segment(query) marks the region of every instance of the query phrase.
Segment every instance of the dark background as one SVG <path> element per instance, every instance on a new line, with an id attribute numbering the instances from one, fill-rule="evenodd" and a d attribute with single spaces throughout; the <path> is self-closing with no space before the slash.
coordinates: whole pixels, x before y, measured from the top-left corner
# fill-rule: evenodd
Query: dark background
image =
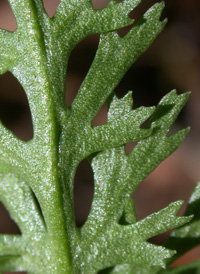
<path id="1" fill-rule="evenodd" d="M 192 91 L 188 102 L 172 129 L 173 132 L 184 127 L 191 126 L 191 130 L 181 147 L 158 167 L 155 171 L 144 180 L 133 196 L 136 206 L 137 214 L 140 219 L 154 211 L 166 206 L 170 202 L 179 199 L 187 201 L 196 183 L 200 178 L 200 144 L 199 140 L 200 132 L 200 35 L 200 2 L 196 0 L 166 0 L 166 5 L 162 18 L 168 17 L 168 23 L 164 30 L 147 51 L 132 67 L 121 82 L 116 92 L 119 97 L 123 96 L 128 90 L 133 90 L 134 103 L 135 107 L 142 105 L 148 106 L 157 104 L 166 93 L 175 88 L 181 93 L 187 91 Z M 9 72 L 0 77 L 0 118 L 6 126 L 12 130 L 16 135 L 25 140 L 31 139 L 33 134 L 30 111 L 25 93 L 18 82 Z M 66 104 L 70 105 L 73 100 L 82 81 L 87 72 L 94 57 L 98 42 L 99 35 L 94 35 L 85 39 L 74 49 L 70 58 L 67 76 L 67 83 Z M 75 209 L 77 221 L 77 225 L 81 226 L 87 217 L 91 203 L 93 188 L 93 178 L 91 169 L 87 161 L 83 161 L 78 168 L 75 180 Z M 16 30 L 16 22 L 7 0 L 0 0 L 0 27 L 12 31 Z M 5 208 L 1 204 L 0 219 L 0 233 L 15 233 L 20 231 L 9 218 Z M 155 1 L 144 1 L 130 16 L 138 20 L 141 16 Z M 44 3 L 47 11 L 51 17 L 60 1 L 57 0 L 46 0 Z M 106 122 L 106 103 L 94 121 L 95 126 Z M 185 264 L 190 258 L 194 259 L 200 256 L 200 247 L 182 259 Z M 107 0 L 97 0 L 92 2 L 95 8 L 101 8 L 107 4 Z M 134 144 L 127 144 L 127 151 L 129 152 Z"/>

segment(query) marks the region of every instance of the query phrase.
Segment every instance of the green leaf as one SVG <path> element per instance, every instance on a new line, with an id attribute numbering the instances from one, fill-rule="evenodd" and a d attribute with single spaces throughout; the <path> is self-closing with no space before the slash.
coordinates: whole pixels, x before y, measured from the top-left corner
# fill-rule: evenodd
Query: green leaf
<path id="1" fill-rule="evenodd" d="M 10 270 L 15 271 L 20 270 L 24 270 L 22 269 L 21 268 L 21 264 L 22 260 L 20 256 L 4 256 L 0 257 L 0 267 L 2 271 L 6 271 Z"/>
<path id="2" fill-rule="evenodd" d="M 134 212 L 134 208 L 130 204 L 130 196 L 141 181 L 164 159 L 179 145 L 187 131 L 181 131 L 171 136 L 166 136 L 169 129 L 187 99 L 188 94 L 178 95 L 173 91 L 164 97 L 158 105 L 150 121 L 149 127 L 153 127 L 155 130 L 150 136 L 143 140 L 140 140 L 130 155 L 126 155 L 124 147 L 106 150 L 92 157 L 92 166 L 94 171 L 95 189 L 91 211 L 87 221 L 81 231 L 81 242 L 77 249 L 77 265 L 79 260 L 85 272 L 90 273 L 95 273 L 99 270 L 119 264 L 130 264 L 159 265 L 164 266 L 164 259 L 171 257 L 174 253 L 146 242 L 151 237 L 183 224 L 191 219 L 191 217 L 175 217 L 182 203 L 176 202 L 170 205 L 166 208 L 145 218 L 144 220 L 137 222 Z M 126 97 L 120 100 L 114 97 L 110 105 L 108 116 L 108 122 L 127 115 L 131 108 L 131 98 L 128 94 Z M 132 220 L 133 224 L 123 226 L 119 224 L 123 212 L 129 221 Z"/>
<path id="3" fill-rule="evenodd" d="M 31 270 L 32 266 L 32 263 L 30 263 L 30 258 L 35 257 L 37 253 L 38 243 L 36 242 L 42 242 L 42 238 L 46 238 L 46 230 L 45 226 L 44 221 L 39 210 L 31 189 L 23 182 L 21 182 L 12 174 L 5 175 L 0 175 L 0 199 L 4 204 L 8 210 L 14 220 L 18 225 L 22 233 L 22 236 L 16 235 L 0 235 L 0 251 L 1 259 L 0 266 L 1 270 L 25 270 L 23 269 Z M 42 247 L 40 247 L 41 255 L 40 259 L 45 264 L 43 260 Z M 32 253 L 27 255 L 29 249 Z"/>
<path id="4" fill-rule="evenodd" d="M 61 0 L 60 4 L 54 17 L 54 20 L 57 25 L 56 31 L 62 36 L 66 36 L 65 32 L 68 31 L 67 35 L 72 37 L 70 43 L 78 43 L 77 37 L 82 38 L 92 33 L 101 33 L 113 31 L 123 27 L 129 25 L 133 22 L 128 15 L 142 0 L 126 0 L 119 4 L 115 1 L 111 1 L 106 8 L 99 10 L 94 10 L 92 6 L 92 1 L 90 0 L 81 1 L 73 0 Z M 63 13 L 67 14 L 63 17 Z M 65 26 L 69 26 L 67 30 Z"/>
<path id="5" fill-rule="evenodd" d="M 11 215 L 16 222 L 19 226 L 21 231 L 25 234 L 29 234 L 33 229 L 35 233 L 38 232 L 45 232 L 45 227 L 44 222 L 38 208 L 35 200 L 34 199 L 33 194 L 30 188 L 24 182 L 20 182 L 13 174 L 8 174 L 4 176 L 0 175 L 0 199 L 8 209 Z M 11 198 L 12 204 L 10 201 Z"/>
<path id="6" fill-rule="evenodd" d="M 8 57 L 7 57 L 0 55 L 0 74 L 3 74 L 8 71 L 10 66 L 12 65 L 10 64 L 11 62 Z"/>
<path id="7" fill-rule="evenodd" d="M 158 3 L 146 12 L 143 19 L 139 22 L 129 31 L 127 35 L 122 38 L 115 32 L 108 33 L 101 36 L 98 49 L 95 58 L 89 71 L 80 88 L 79 92 L 72 105 L 72 115 L 85 123 L 93 120 L 101 106 L 112 92 L 126 72 L 134 62 L 149 46 L 164 27 L 165 23 L 159 21 L 163 7 L 163 3 Z"/>
<path id="8" fill-rule="evenodd" d="M 104 273 L 105 274 L 158 274 L 159 270 L 160 272 L 161 267 L 152 266 L 152 267 L 147 266 L 143 265 L 131 265 L 125 264 L 127 265 L 119 265 L 107 271 L 107 270 L 102 271 L 102 274 Z M 162 271 L 164 271 L 163 268 Z"/>
<path id="9" fill-rule="evenodd" d="M 149 274 L 183 274 L 181 273 L 188 274 L 198 274 L 200 270 L 200 262 L 198 261 L 193 262 L 186 265 L 181 266 L 173 268 L 170 267 L 171 263 L 175 261 L 179 258 L 185 253 L 195 247 L 199 245 L 200 241 L 199 233 L 200 231 L 200 226 L 199 228 L 200 220 L 199 206 L 200 198 L 200 181 L 195 188 L 189 200 L 187 209 L 184 215 L 185 216 L 193 215 L 194 216 L 190 222 L 183 225 L 177 228 L 173 232 L 164 244 L 165 247 L 172 249 L 176 249 L 176 254 L 167 262 L 167 266 L 166 270 L 162 269 L 158 267 L 138 267 L 134 265 L 124 265 L 116 267 L 111 271 L 107 273 L 125 273 L 130 274 L 134 273 L 138 274 L 140 273 Z"/>
<path id="10" fill-rule="evenodd" d="M 177 255 L 172 258 L 173 260 L 174 261 L 183 254 L 196 246 L 200 244 L 200 213 L 199 209 L 200 201 L 200 181 L 195 188 L 195 189 L 188 203 L 188 206 L 186 211 L 184 215 L 187 216 L 192 215 L 193 213 L 194 217 L 190 223 L 186 224 L 179 228 L 175 230 L 165 244 L 165 246 L 169 247 L 170 248 L 174 248 L 176 245 Z"/>
<path id="11" fill-rule="evenodd" d="M 0 127 L 0 198 L 21 230 L 22 235 L 0 235 L 0 271 L 27 271 L 31 274 L 50 273 L 60 274 L 95 273 L 109 267 L 116 267 L 113 271 L 135 265 L 139 271 L 148 267 L 164 267 L 166 259 L 171 257 L 175 253 L 165 247 L 149 244 L 148 238 L 188 222 L 191 217 L 178 217 L 176 214 L 182 202 L 174 202 L 167 207 L 139 221 L 137 220 L 131 195 L 142 180 L 163 160 L 167 157 L 180 145 L 188 130 L 182 130 L 170 136 L 167 133 L 187 99 L 188 94 L 178 95 L 174 91 L 165 96 L 157 107 L 143 107 L 132 109 L 131 92 L 121 100 L 113 95 L 114 89 L 135 60 L 146 50 L 165 25 L 160 19 L 164 4 L 159 2 L 151 7 L 123 38 L 118 35 L 117 30 L 132 23 L 128 15 L 141 2 L 137 0 L 111 1 L 105 9 L 97 10 L 93 9 L 91 0 L 61 0 L 54 17 L 49 19 L 44 8 L 42 0 L 9 0 L 17 22 L 17 29 L 12 33 L 0 29 L 0 74 L 10 71 L 23 87 L 28 99 L 32 116 L 34 132 L 33 139 L 28 142 L 23 142 L 1 124 Z M 71 107 L 66 107 L 65 102 L 66 75 L 68 60 L 73 47 L 86 36 L 95 33 L 101 33 L 96 55 L 89 71 L 85 78 Z M 84 226 L 80 229 L 76 228 L 73 204 L 73 186 L 75 173 L 80 162 L 87 157 L 91 160 L 95 181 L 95 191 L 90 214 Z M 93 128 L 92 122 L 102 105 L 109 98 L 108 122 L 104 125 Z M 139 141 L 130 155 L 125 154 L 124 144 L 131 141 Z M 140 126 L 150 117 L 149 126 L 145 129 Z"/>

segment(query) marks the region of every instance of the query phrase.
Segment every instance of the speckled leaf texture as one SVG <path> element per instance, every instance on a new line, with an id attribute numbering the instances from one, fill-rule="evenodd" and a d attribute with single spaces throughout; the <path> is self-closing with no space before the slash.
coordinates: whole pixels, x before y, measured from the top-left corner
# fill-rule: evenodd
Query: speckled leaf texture
<path id="1" fill-rule="evenodd" d="M 171 268 L 171 264 L 178 259 L 184 254 L 188 251 L 195 247 L 199 246 L 200 242 L 200 213 L 199 209 L 200 201 L 200 181 L 195 188 L 193 193 L 190 198 L 186 212 L 185 211 L 185 216 L 189 216 L 193 215 L 193 220 L 175 229 L 171 235 L 163 245 L 165 247 L 172 249 L 176 249 L 177 252 L 168 260 L 166 264 L 166 268 L 164 269 L 158 266 L 139 266 L 134 264 L 130 265 L 126 264 L 127 265 L 120 265 L 104 273 L 119 274 L 180 274 L 200 274 L 200 260 L 195 261 L 184 265 Z"/>
<path id="2" fill-rule="evenodd" d="M 147 274 L 200 274 L 200 261 L 198 260 L 188 264 L 181 266 L 173 268 L 170 267 L 171 263 L 172 263 L 179 258 L 185 253 L 193 248 L 198 246 L 200 243 L 200 214 L 199 210 L 200 198 L 200 181 L 196 187 L 189 201 L 185 216 L 194 215 L 194 217 L 191 222 L 180 227 L 174 230 L 174 231 L 165 243 L 164 245 L 169 248 L 176 248 L 177 252 L 167 263 L 167 268 L 164 270 L 158 267 L 148 267 L 144 268 L 142 273 Z M 137 270 L 134 265 L 130 266 L 127 265 L 122 271 L 118 272 L 109 272 L 112 273 L 125 273 L 129 274 L 133 273 L 140 274 L 141 268 Z"/>
<path id="3" fill-rule="evenodd" d="M 13 33 L 0 29 L 0 74 L 10 71 L 23 87 L 28 99 L 31 111 L 34 131 L 34 138 L 27 142 L 20 140 L 1 123 L 0 128 L 0 198 L 21 231 L 21 235 L 0 235 L 0 271 L 26 271 L 31 274 L 49 273 L 54 274 L 138 273 L 156 273 L 165 267 L 166 261 L 175 254 L 175 246 L 157 246 L 147 241 L 151 237 L 182 225 L 191 228 L 191 233 L 199 233 L 193 227 L 193 223 L 187 225 L 193 211 L 184 217 L 178 217 L 177 213 L 182 204 L 181 200 L 174 203 L 142 220 L 137 220 L 131 196 L 141 181 L 180 145 L 189 129 L 184 129 L 170 136 L 167 133 L 187 100 L 188 93 L 177 95 L 176 91 L 172 91 L 161 100 L 157 107 L 141 107 L 134 110 L 131 91 L 121 100 L 114 95 L 114 90 L 126 72 L 138 57 L 146 50 L 163 28 L 165 23 L 159 20 L 164 6 L 163 2 L 156 4 L 149 9 L 124 37 L 119 36 L 117 30 L 132 23 L 129 14 L 141 2 L 137 0 L 110 0 L 106 9 L 94 10 L 91 0 L 61 0 L 54 17 L 49 19 L 43 6 L 42 0 L 8 0 L 16 18 L 17 28 Z M 96 33 L 100 33 L 99 45 L 93 62 L 71 106 L 67 107 L 65 103 L 67 63 L 72 50 L 77 43 L 87 36 Z M 76 228 L 73 203 L 73 187 L 76 170 L 80 162 L 85 158 L 89 159 L 94 173 L 95 189 L 90 214 L 82 228 Z M 104 125 L 93 127 L 92 123 L 102 105 L 109 99 L 108 122 Z M 125 152 L 124 144 L 137 140 L 137 144 L 129 156 Z M 178 240 L 179 235 L 186 234 L 186 238 L 191 236 L 180 227 L 170 239 L 174 237 Z M 140 127 L 148 118 L 149 122 L 146 128 Z"/>

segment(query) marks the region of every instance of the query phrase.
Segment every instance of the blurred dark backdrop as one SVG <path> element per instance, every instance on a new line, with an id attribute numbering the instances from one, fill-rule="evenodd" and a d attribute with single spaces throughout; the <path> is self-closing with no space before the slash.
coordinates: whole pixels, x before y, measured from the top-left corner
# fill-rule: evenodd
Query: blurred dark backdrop
<path id="1" fill-rule="evenodd" d="M 199 0 L 166 0 L 166 5 L 162 18 L 168 18 L 168 24 L 146 53 L 135 63 L 116 89 L 117 96 L 121 97 L 129 90 L 133 90 L 134 103 L 135 107 L 142 105 L 148 106 L 157 104 L 161 97 L 175 87 L 180 93 L 190 90 L 192 92 L 188 102 L 175 124 L 172 132 L 184 127 L 191 126 L 191 130 L 181 147 L 158 167 L 153 173 L 144 180 L 133 196 L 136 206 L 138 218 L 142 218 L 148 214 L 165 206 L 170 202 L 179 199 L 187 201 L 196 183 L 200 178 L 200 144 L 199 140 L 200 134 L 200 44 L 200 19 L 199 15 L 200 5 Z M 30 112 L 26 96 L 19 83 L 9 72 L 0 77 L 0 118 L 6 126 L 22 139 L 27 140 L 31 139 L 33 135 Z M 70 105 L 74 98 L 83 79 L 87 72 L 94 57 L 98 42 L 99 35 L 93 35 L 83 40 L 73 51 L 70 58 L 67 76 L 67 83 L 66 104 Z M 91 203 L 93 188 L 93 177 L 89 163 L 85 160 L 79 166 L 75 180 L 75 209 L 77 221 L 77 225 L 81 226 L 87 217 Z M 12 31 L 16 30 L 16 22 L 7 0 L 0 0 L 0 27 Z M 5 208 L 1 204 L 0 219 L 0 232 L 15 233 L 19 230 L 8 217 Z M 141 16 L 155 1 L 151 0 L 143 2 L 130 16 L 138 20 Z M 44 5 L 51 18 L 60 0 L 45 0 Z M 106 122 L 106 103 L 94 121 L 95 126 Z M 94 0 L 93 5 L 97 9 L 107 5 L 108 1 L 104 0 Z M 200 257 L 200 249 L 198 248 L 185 259 L 185 263 L 190 256 Z M 127 144 L 127 151 L 129 152 L 134 144 Z"/>

